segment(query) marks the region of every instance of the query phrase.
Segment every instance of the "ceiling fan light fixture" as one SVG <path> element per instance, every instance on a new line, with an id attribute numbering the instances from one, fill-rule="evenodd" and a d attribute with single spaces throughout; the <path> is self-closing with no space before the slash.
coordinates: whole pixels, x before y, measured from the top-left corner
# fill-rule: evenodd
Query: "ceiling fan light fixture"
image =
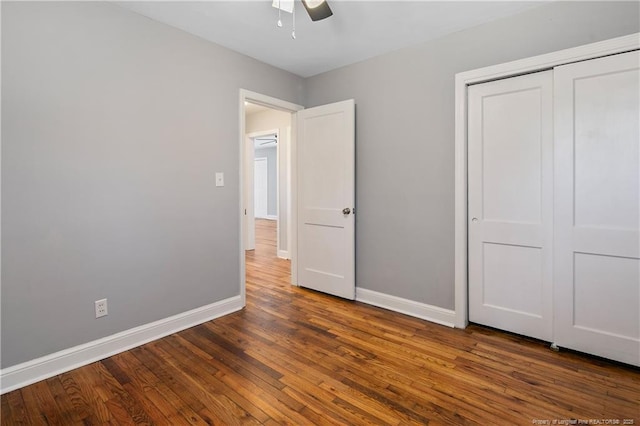
<path id="1" fill-rule="evenodd" d="M 326 1 L 327 0 L 302 0 L 303 6 L 304 6 L 312 21 L 317 21 L 328 18 L 333 15 L 331 9 Z"/>

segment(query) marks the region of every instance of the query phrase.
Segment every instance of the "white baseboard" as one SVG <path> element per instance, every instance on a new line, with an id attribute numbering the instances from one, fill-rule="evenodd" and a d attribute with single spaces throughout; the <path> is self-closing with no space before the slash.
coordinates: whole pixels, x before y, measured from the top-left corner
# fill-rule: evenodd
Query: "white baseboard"
<path id="1" fill-rule="evenodd" d="M 378 292 L 362 288 L 356 287 L 356 300 L 365 303 L 425 320 L 453 328 L 455 323 L 455 311 L 434 306 Z"/>
<path id="2" fill-rule="evenodd" d="M 230 298 L 160 320 L 137 327 L 90 342 L 70 348 L 10 367 L 0 370 L 0 395 L 11 391 L 97 361 L 174 333 L 231 313 L 243 308 L 241 296 L 235 296 Z"/>
<path id="3" fill-rule="evenodd" d="M 278 250 L 277 253 L 277 257 L 280 258 L 285 259 L 289 259 L 291 258 L 289 252 L 285 250 Z"/>

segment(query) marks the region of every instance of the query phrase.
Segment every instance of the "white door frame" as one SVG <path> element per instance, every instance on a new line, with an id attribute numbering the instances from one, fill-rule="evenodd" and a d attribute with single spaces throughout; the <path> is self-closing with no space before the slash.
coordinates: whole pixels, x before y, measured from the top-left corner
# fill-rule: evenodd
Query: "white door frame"
<path id="1" fill-rule="evenodd" d="M 253 175 L 255 166 L 254 163 L 254 151 L 253 142 L 250 138 L 245 138 L 245 143 L 243 148 L 244 164 L 247 165 L 243 171 L 244 183 L 242 188 L 242 194 L 244 205 L 244 215 L 242 218 L 242 228 L 244 232 L 243 237 L 244 251 L 255 249 L 255 218 L 254 197 L 252 193 L 254 191 L 253 187 L 254 177 Z"/>
<path id="2" fill-rule="evenodd" d="M 289 219 L 290 224 L 296 223 L 297 217 L 296 203 L 297 199 L 296 194 L 297 189 L 296 182 L 297 161 L 295 147 L 295 122 L 293 114 L 303 109 L 303 106 L 244 89 L 240 89 L 239 94 L 239 139 L 238 143 L 239 159 L 239 228 L 240 242 L 239 246 L 240 266 L 240 293 L 242 306 L 246 306 L 246 276 L 244 222 L 244 204 L 245 170 L 247 166 L 245 162 L 245 140 L 246 136 L 245 113 L 245 101 L 282 111 L 292 113 L 291 125 L 293 129 L 290 134 L 289 142 L 291 149 L 290 154 L 291 168 L 290 173 L 291 179 L 290 196 L 292 209 Z M 296 254 L 297 244 L 297 232 L 294 226 L 290 226 L 291 242 L 289 247 L 291 258 L 291 283 L 297 285 L 297 258 Z"/>
<path id="3" fill-rule="evenodd" d="M 281 152 L 282 147 L 278 143 L 277 154 L 277 172 L 278 178 L 277 193 L 276 197 L 278 201 L 277 209 L 278 219 L 278 227 L 280 226 L 281 210 L 280 194 L 281 188 L 280 181 L 282 168 L 284 167 L 286 172 L 286 181 L 284 186 L 289 191 L 286 197 L 285 215 L 287 219 L 286 222 L 286 250 L 281 250 L 280 232 L 278 230 L 277 241 L 277 256 L 284 259 L 291 259 L 291 234 L 293 226 L 291 222 L 292 214 L 291 202 L 292 190 L 291 166 L 292 162 L 291 153 L 291 147 L 292 141 L 291 136 L 291 129 L 293 118 L 294 118 L 292 113 L 289 125 L 285 130 L 286 137 L 285 152 Z M 281 164 L 282 156 L 285 156 L 286 161 L 284 166 Z"/>
<path id="4" fill-rule="evenodd" d="M 467 86 L 478 83 L 534 72 L 550 69 L 556 66 L 634 50 L 640 49 L 640 32 L 630 35 L 515 61 L 456 74 L 455 79 L 455 249 L 455 327 L 464 329 L 468 324 L 468 273 L 467 186 Z"/>

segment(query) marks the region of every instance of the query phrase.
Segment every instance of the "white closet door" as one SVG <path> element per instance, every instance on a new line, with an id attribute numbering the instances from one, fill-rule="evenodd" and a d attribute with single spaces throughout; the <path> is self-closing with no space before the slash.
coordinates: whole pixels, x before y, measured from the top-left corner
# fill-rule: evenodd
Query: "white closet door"
<path id="1" fill-rule="evenodd" d="M 468 90 L 468 122 L 469 278 L 469 315 L 471 321 L 549 341 L 552 339 L 552 227 L 553 211 L 552 178 L 553 158 L 552 71 L 547 71 L 471 86 Z"/>
<path id="2" fill-rule="evenodd" d="M 554 256 L 555 316 L 555 340 L 558 345 L 640 366 L 640 185 L 640 122 L 640 80 L 638 51 L 559 67 L 555 69 L 555 252 Z"/>

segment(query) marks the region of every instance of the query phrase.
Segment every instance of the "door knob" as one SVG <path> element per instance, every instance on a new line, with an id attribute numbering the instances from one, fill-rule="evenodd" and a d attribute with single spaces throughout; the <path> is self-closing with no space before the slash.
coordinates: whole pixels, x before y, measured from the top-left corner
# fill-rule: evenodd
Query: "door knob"
<path id="1" fill-rule="evenodd" d="M 351 209 L 347 207 L 342 210 L 342 213 L 345 215 L 349 215 L 351 213 Z"/>
<path id="2" fill-rule="evenodd" d="M 478 220 L 475 216 L 473 219 L 472 217 L 472 222 L 477 222 Z"/>

